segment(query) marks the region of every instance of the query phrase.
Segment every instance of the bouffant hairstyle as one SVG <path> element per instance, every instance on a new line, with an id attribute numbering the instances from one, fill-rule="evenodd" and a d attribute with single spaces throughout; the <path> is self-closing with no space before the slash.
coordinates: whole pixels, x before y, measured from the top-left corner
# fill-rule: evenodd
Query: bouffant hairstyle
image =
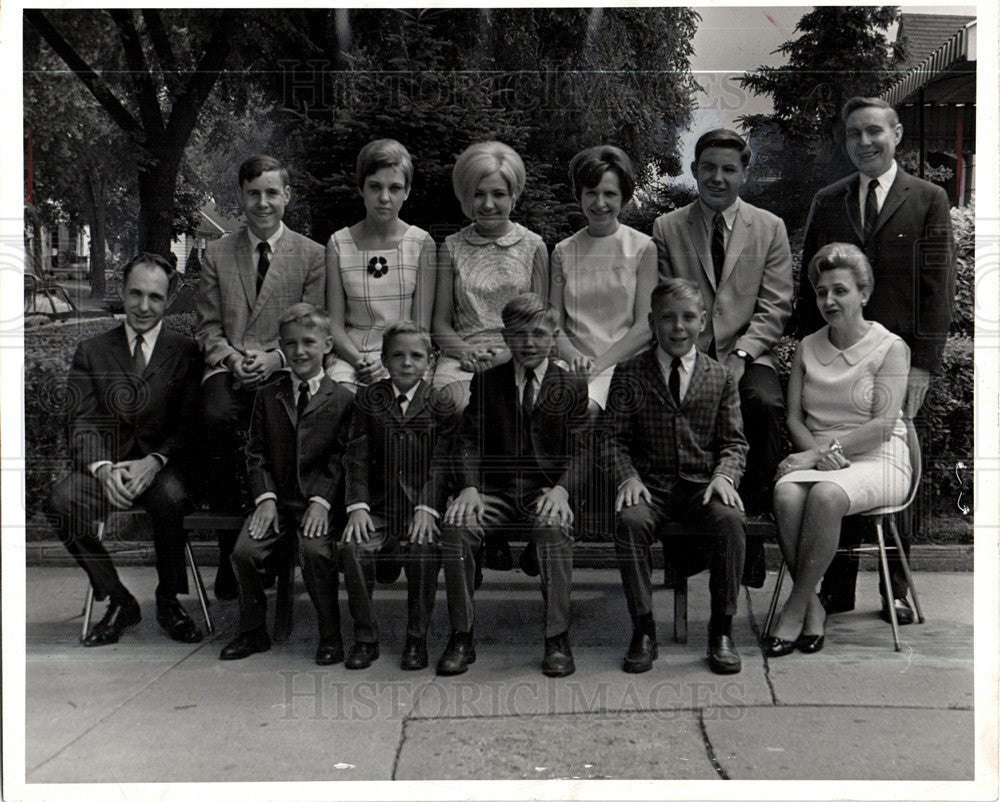
<path id="1" fill-rule="evenodd" d="M 517 199 L 523 190 L 526 179 L 525 167 L 521 158 L 509 145 L 496 141 L 486 141 L 472 144 L 458 156 L 452 172 L 452 181 L 455 194 L 460 203 L 463 213 L 471 219 L 475 191 L 479 184 L 485 177 L 498 172 L 503 178 L 513 199 Z"/>
<path id="2" fill-rule="evenodd" d="M 834 242 L 826 245 L 816 252 L 808 266 L 807 273 L 810 282 L 815 288 L 821 273 L 841 268 L 850 270 L 859 289 L 870 294 L 874 285 L 874 278 L 872 269 L 869 261 L 862 250 L 853 244 Z"/>

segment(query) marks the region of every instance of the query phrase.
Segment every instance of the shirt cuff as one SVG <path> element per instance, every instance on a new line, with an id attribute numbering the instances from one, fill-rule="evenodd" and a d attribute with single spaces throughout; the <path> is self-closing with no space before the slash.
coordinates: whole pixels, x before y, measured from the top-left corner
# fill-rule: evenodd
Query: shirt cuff
<path id="1" fill-rule="evenodd" d="M 167 457 L 157 452 L 151 452 L 150 455 L 158 459 L 161 464 L 161 468 L 166 466 L 168 459 Z"/>
<path id="2" fill-rule="evenodd" d="M 87 467 L 92 476 L 96 478 L 97 472 L 101 466 L 106 465 L 112 465 L 113 467 L 113 462 L 106 460 L 101 460 L 90 463 Z"/>
<path id="3" fill-rule="evenodd" d="M 440 515 L 437 510 L 424 504 L 419 504 L 414 507 L 415 511 L 423 511 L 431 515 L 436 519 L 440 519 Z"/>
<path id="4" fill-rule="evenodd" d="M 733 478 L 723 473 L 719 472 L 719 473 L 714 474 L 712 478 L 720 477 L 726 480 L 735 488 L 735 482 Z"/>
<path id="5" fill-rule="evenodd" d="M 358 510 L 363 510 L 368 512 L 372 511 L 370 507 L 366 502 L 358 502 L 347 506 L 346 509 L 347 514 L 351 513 Z"/>
<path id="6" fill-rule="evenodd" d="M 255 498 L 255 506 L 259 506 L 263 501 L 268 500 L 277 501 L 277 495 L 273 492 L 265 492 Z"/>
<path id="7" fill-rule="evenodd" d="M 331 508 L 331 504 L 328 500 L 320 496 L 313 496 L 308 500 L 312 503 L 317 503 L 324 507 L 328 512 Z"/>

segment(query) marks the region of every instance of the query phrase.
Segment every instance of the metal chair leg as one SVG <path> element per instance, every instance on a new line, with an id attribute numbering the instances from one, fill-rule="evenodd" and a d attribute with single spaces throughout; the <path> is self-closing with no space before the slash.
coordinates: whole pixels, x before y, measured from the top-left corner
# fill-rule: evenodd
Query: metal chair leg
<path id="1" fill-rule="evenodd" d="M 895 544 L 909 589 L 912 596 L 918 623 L 924 623 L 924 619 L 913 580 L 912 574 L 908 563 L 908 559 L 904 551 L 898 530 L 893 516 L 889 516 L 888 521 L 890 531 L 894 539 Z"/>
<path id="2" fill-rule="evenodd" d="M 770 602 L 769 609 L 764 625 L 762 633 L 764 636 L 768 635 L 776 612 L 782 586 L 787 570 L 787 564 L 783 559 L 778 574 L 774 591 Z"/>
<path id="3" fill-rule="evenodd" d="M 205 587 L 189 541 L 185 537 L 185 553 L 191 572 L 196 591 L 203 615 L 208 634 L 214 634 L 214 627 L 209 612 L 207 595 Z"/>
<path id="4" fill-rule="evenodd" d="M 93 585 L 88 582 L 88 587 L 85 601 L 83 623 L 80 638 L 80 642 L 84 641 L 88 633 L 92 616 L 92 611 L 94 600 L 94 592 Z M 98 525 L 97 534 L 97 540 L 102 542 L 105 532 L 105 521 L 101 521 Z"/>
<path id="5" fill-rule="evenodd" d="M 898 624 L 892 592 L 883 530 L 882 516 L 876 520 L 876 531 L 885 600 L 889 612 L 895 651 L 901 651 L 899 640 Z"/>
<path id="6" fill-rule="evenodd" d="M 674 619 L 674 641 L 680 644 L 686 644 L 688 639 L 688 596 L 687 577 L 674 567 L 673 571 Z"/>

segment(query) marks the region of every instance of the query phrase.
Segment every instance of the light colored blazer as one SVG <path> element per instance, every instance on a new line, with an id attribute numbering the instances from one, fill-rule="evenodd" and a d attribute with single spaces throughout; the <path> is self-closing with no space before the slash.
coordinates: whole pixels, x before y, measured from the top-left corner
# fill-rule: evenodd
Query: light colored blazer
<path id="1" fill-rule="evenodd" d="M 716 287 L 709 237 L 698 201 L 657 218 L 653 227 L 653 237 L 657 247 L 660 280 L 673 277 L 689 279 L 700 286 L 708 311 L 708 323 L 697 345 L 704 352 L 715 339 L 717 357 L 721 362 L 736 348 L 744 349 L 760 364 L 776 368 L 770 352 L 782 335 L 792 310 L 793 286 L 792 261 L 785 225 L 779 217 L 745 202 L 741 198 L 730 235 L 720 285 Z"/>
<path id="2" fill-rule="evenodd" d="M 204 257 L 197 301 L 198 325 L 195 338 L 203 351 L 206 365 L 204 378 L 224 370 L 222 363 L 232 353 L 245 353 L 248 349 L 275 350 L 278 346 L 278 319 L 293 304 L 304 301 L 325 309 L 325 251 L 321 245 L 293 231 L 286 226 L 274 252 L 259 297 L 256 292 L 256 263 L 251 256 L 247 227 L 209 243 Z"/>

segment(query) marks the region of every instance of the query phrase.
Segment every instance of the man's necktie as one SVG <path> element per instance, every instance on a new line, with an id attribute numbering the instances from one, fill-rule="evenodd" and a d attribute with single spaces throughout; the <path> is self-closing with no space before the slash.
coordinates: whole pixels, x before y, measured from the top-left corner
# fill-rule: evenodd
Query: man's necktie
<path id="1" fill-rule="evenodd" d="M 405 404 L 407 403 L 408 399 L 406 394 L 400 393 L 396 399 L 398 409 L 401 416 L 405 416 Z"/>
<path id="2" fill-rule="evenodd" d="M 259 294 L 270 263 L 269 255 L 270 251 L 270 244 L 266 241 L 261 241 L 257 247 L 259 254 L 257 266 L 256 289 L 257 294 Z"/>
<path id="3" fill-rule="evenodd" d="M 533 370 L 526 371 L 525 382 L 522 397 L 522 412 L 525 417 L 530 417 L 533 411 L 536 382 L 536 376 Z"/>
<path id="4" fill-rule="evenodd" d="M 297 417 L 300 421 L 304 414 L 310 398 L 308 383 L 303 381 L 300 385 L 297 403 Z"/>
<path id="5" fill-rule="evenodd" d="M 680 405 L 680 373 L 681 359 L 678 357 L 673 357 L 671 364 L 671 368 L 668 381 L 668 388 L 676 404 Z"/>
<path id="6" fill-rule="evenodd" d="M 878 208 L 876 194 L 876 188 L 879 183 L 875 180 L 869 181 L 864 208 L 864 213 L 863 224 L 864 236 L 866 241 L 870 238 L 874 231 L 878 214 Z"/>
<path id="7" fill-rule="evenodd" d="M 137 334 L 135 338 L 132 359 L 132 364 L 133 372 L 138 376 L 142 376 L 147 364 L 143 347 L 144 339 L 142 334 Z"/>
<path id="8" fill-rule="evenodd" d="M 721 282 L 722 275 L 725 258 L 725 243 L 724 220 L 721 212 L 716 212 L 713 218 L 713 225 L 711 245 L 711 252 L 716 285 L 717 288 Z"/>

